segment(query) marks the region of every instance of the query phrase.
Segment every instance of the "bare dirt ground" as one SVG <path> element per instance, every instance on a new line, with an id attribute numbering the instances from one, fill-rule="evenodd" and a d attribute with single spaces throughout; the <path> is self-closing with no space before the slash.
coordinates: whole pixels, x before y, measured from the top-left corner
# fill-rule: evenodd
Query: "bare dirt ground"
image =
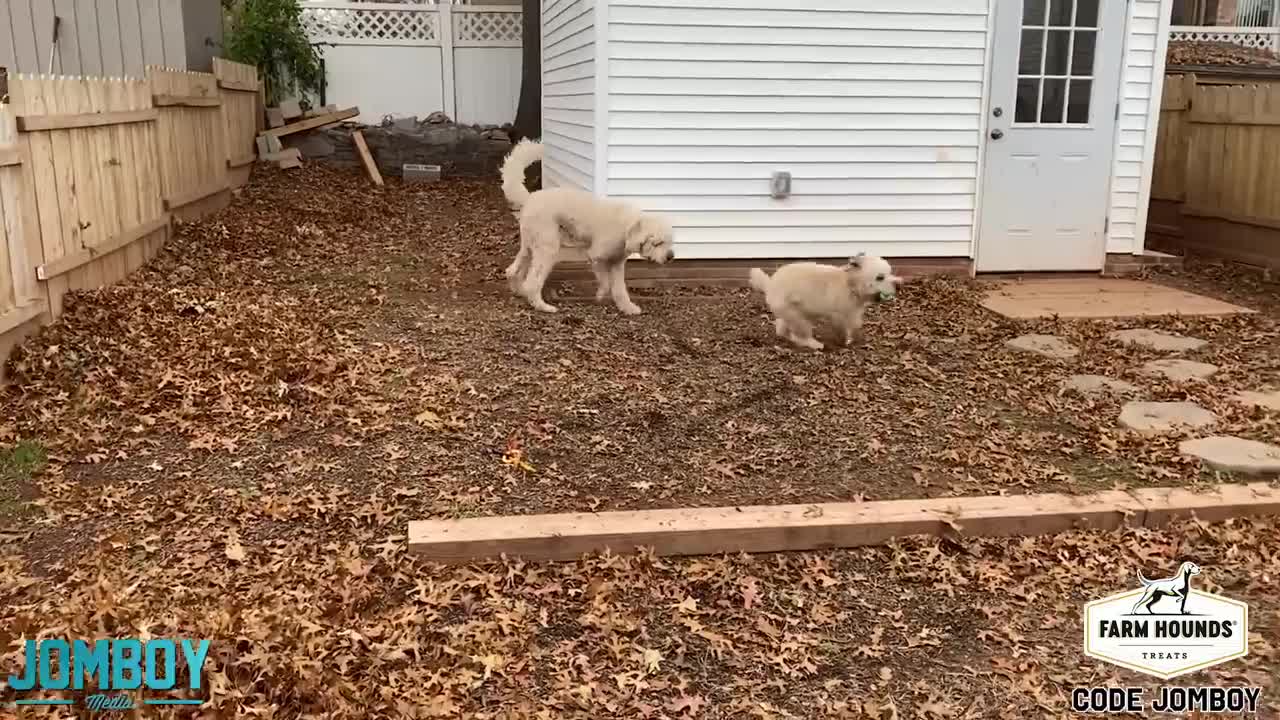
<path id="1" fill-rule="evenodd" d="M 119 286 L 73 298 L 63 319 L 21 348 L 10 364 L 13 383 L 0 392 L 0 446 L 39 447 L 44 466 L 0 484 L 0 650 L 11 665 L 23 636 L 117 634 L 213 638 L 208 717 L 262 714 L 278 717 L 1061 717 L 1072 684 L 1143 681 L 1080 656 L 1079 606 L 1194 558 L 1227 595 L 1252 603 L 1254 640 L 1249 658 L 1210 672 L 1219 682 L 1264 684 L 1264 701 L 1277 701 L 1280 535 L 1273 521 L 1018 541 L 909 541 L 896 548 L 752 558 L 600 558 L 549 567 L 497 564 L 451 571 L 404 557 L 404 528 L 409 519 L 491 513 L 817 501 L 1211 483 L 1224 479 L 1177 455 L 1178 434 L 1151 439 L 1118 430 L 1119 400 L 1060 395 L 1057 384 L 1070 373 L 1106 374 L 1142 385 L 1146 399 L 1191 399 L 1220 414 L 1222 432 L 1275 442 L 1278 413 L 1233 404 L 1229 395 L 1280 381 L 1280 291 L 1256 278 L 1210 266 L 1160 278 L 1261 310 L 1253 316 L 1148 320 L 1136 323 L 1008 321 L 978 307 L 979 290 L 964 280 L 925 279 L 873 313 L 866 346 L 812 354 L 778 344 L 761 303 L 744 292 L 633 292 L 646 314 L 627 319 L 606 305 L 564 302 L 558 316 L 537 315 L 510 297 L 500 275 L 514 247 L 515 226 L 495 183 L 370 187 L 359 173 L 310 168 L 260 174 L 229 210 L 181 232 L 149 267 Z M 1155 353 L 1118 346 L 1105 333 L 1125 326 L 1161 327 L 1210 341 L 1187 357 L 1220 365 L 1210 383 L 1162 383 L 1136 373 Z M 1008 352 L 1003 341 L 1028 331 L 1058 334 L 1082 349 L 1068 364 Z M 502 462 L 517 447 L 526 467 Z"/>

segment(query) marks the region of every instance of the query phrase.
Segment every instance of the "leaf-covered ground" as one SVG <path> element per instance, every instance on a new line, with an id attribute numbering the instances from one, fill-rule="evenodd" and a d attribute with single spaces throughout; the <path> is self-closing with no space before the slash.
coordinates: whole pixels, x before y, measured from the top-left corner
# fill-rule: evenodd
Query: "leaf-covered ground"
<path id="1" fill-rule="evenodd" d="M 864 347 L 812 354 L 779 345 L 759 301 L 744 292 L 634 292 L 646 314 L 626 319 L 608 306 L 564 300 L 558 316 L 537 315 L 510 297 L 500 275 L 515 244 L 515 226 L 494 182 L 372 187 L 358 173 L 311 167 L 261 174 L 226 212 L 184 229 L 147 268 L 119 286 L 73 297 L 62 320 L 19 349 L 0 399 L 0 446 L 41 447 L 42 468 L 1 486 L 0 532 L 0 651 L 11 666 L 23 636 L 113 634 L 212 637 L 210 717 L 1018 717 L 1063 715 L 1065 690 L 1077 683 L 1142 682 L 1080 656 L 1079 606 L 1195 558 L 1228 595 L 1253 603 L 1251 657 L 1211 672 L 1220 680 L 1276 687 L 1280 534 L 1274 521 L 1011 541 L 906 541 L 896 548 L 749 558 L 600 558 L 549 567 L 511 564 L 446 570 L 404 555 L 404 525 L 411 519 L 489 513 L 814 501 L 1211 483 L 1221 479 L 1176 454 L 1177 436 L 1144 439 L 1116 429 L 1119 401 L 1060 395 L 1057 383 L 1072 372 L 1105 374 L 1139 383 L 1149 399 L 1192 399 L 1219 413 L 1226 432 L 1275 442 L 1278 414 L 1233 404 L 1232 391 L 1264 388 L 1280 380 L 1279 293 L 1255 277 L 1212 267 L 1160 278 L 1259 308 L 1257 316 L 1143 321 L 1211 341 L 1189 356 L 1221 366 L 1211 383 L 1159 383 L 1136 372 L 1155 353 L 1123 348 L 1105 337 L 1114 322 L 1011 322 L 978 307 L 979 290 L 960 279 L 925 279 L 873 314 Z M 1070 365 L 1011 354 L 1002 343 L 1023 332 L 1057 333 L 1083 350 Z"/>

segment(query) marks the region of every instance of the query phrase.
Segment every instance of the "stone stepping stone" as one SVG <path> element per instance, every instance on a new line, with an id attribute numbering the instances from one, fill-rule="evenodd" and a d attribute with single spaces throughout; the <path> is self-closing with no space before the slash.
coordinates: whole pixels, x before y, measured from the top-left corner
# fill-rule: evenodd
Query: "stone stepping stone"
<path id="1" fill-rule="evenodd" d="M 1062 382 L 1060 388 L 1064 391 L 1070 391 L 1085 395 L 1095 395 L 1099 394 L 1114 395 L 1123 395 L 1137 392 L 1139 388 L 1131 383 L 1098 375 L 1073 375 Z"/>
<path id="2" fill-rule="evenodd" d="M 1280 390 L 1273 391 L 1246 391 L 1235 394 L 1232 398 L 1237 402 L 1249 406 L 1257 406 L 1273 410 L 1280 410 Z"/>
<path id="3" fill-rule="evenodd" d="M 1205 379 L 1217 372 L 1218 367 L 1211 364 L 1181 359 L 1172 358 L 1152 361 L 1143 365 L 1141 369 L 1145 374 L 1159 375 L 1174 381 L 1185 381 L 1201 379 Z"/>
<path id="4" fill-rule="evenodd" d="M 1251 474 L 1273 473 L 1280 472 L 1280 447 L 1256 441 L 1230 436 L 1213 436 L 1185 441 L 1179 444 L 1179 450 L 1182 454 L 1198 458 L 1211 467 L 1218 470 Z"/>
<path id="5" fill-rule="evenodd" d="M 1135 401 L 1126 403 L 1122 408 L 1119 418 L 1120 424 L 1129 429 L 1144 432 L 1165 432 L 1188 428 L 1193 429 L 1211 426 L 1217 422 L 1217 415 L 1193 402 L 1143 402 Z"/>
<path id="6" fill-rule="evenodd" d="M 1045 357 L 1062 360 L 1074 357 L 1079 353 L 1078 349 L 1059 337 L 1050 335 L 1032 334 L 1017 337 L 1006 342 L 1006 346 L 1016 350 L 1033 353 Z"/>
<path id="7" fill-rule="evenodd" d="M 1161 351 L 1177 352 L 1195 350 L 1207 345 L 1207 341 L 1164 331 L 1141 328 L 1114 331 L 1108 334 L 1109 338 L 1131 345 L 1137 345 Z"/>

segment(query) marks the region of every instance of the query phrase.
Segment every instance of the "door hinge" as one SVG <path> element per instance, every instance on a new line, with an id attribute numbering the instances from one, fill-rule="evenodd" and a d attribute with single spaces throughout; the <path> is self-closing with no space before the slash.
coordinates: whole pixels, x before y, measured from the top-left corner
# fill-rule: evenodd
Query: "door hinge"
<path id="1" fill-rule="evenodd" d="M 1104 217 L 1104 221 L 1103 236 L 1105 237 L 1108 231 L 1109 227 L 1109 216 Z"/>
<path id="2" fill-rule="evenodd" d="M 1114 112 L 1114 119 L 1118 121 L 1118 119 L 1120 112 L 1120 103 L 1118 100 L 1115 105 Z"/>

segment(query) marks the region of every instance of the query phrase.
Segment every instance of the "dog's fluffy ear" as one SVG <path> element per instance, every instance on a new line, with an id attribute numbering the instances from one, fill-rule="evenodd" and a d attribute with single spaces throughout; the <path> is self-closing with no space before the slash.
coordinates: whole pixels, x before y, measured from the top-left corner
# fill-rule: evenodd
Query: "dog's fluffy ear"
<path id="1" fill-rule="evenodd" d="M 848 262 L 851 267 L 855 269 L 860 269 L 862 266 L 863 259 L 865 256 L 865 252 L 860 252 L 855 256 L 851 257 Z"/>

